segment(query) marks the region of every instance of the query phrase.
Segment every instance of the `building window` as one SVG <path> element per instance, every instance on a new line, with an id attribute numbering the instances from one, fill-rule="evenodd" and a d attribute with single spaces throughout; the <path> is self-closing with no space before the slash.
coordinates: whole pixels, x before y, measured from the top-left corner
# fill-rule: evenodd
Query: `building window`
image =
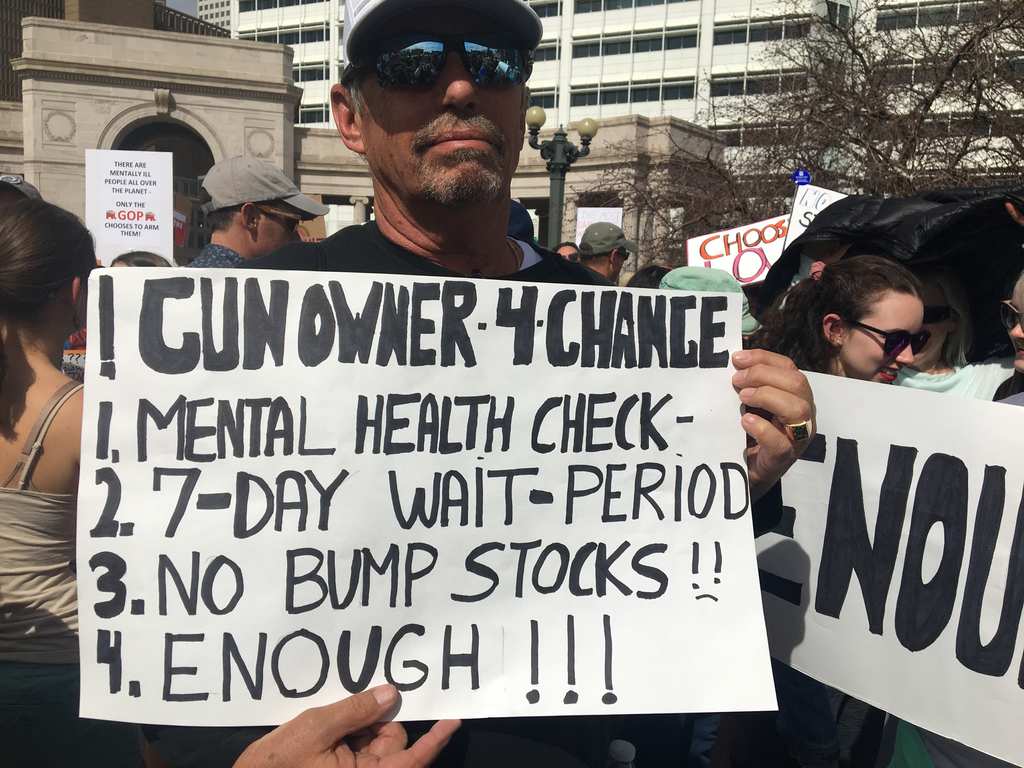
<path id="1" fill-rule="evenodd" d="M 609 89 L 600 91 L 600 102 L 602 105 L 611 104 L 621 104 L 629 102 L 629 88 L 620 88 L 618 89 Z"/>
<path id="2" fill-rule="evenodd" d="M 656 102 L 660 100 L 660 86 L 654 85 L 652 86 L 639 87 L 635 86 L 631 89 L 630 96 L 631 101 L 636 103 L 643 102 Z"/>
<path id="3" fill-rule="evenodd" d="M 327 113 L 328 115 L 327 105 L 317 105 L 315 106 L 300 106 L 299 115 L 299 124 L 327 122 Z"/>
<path id="4" fill-rule="evenodd" d="M 576 13 L 582 13 L 597 12 L 602 10 L 602 0 L 575 0 L 574 9 Z"/>
<path id="5" fill-rule="evenodd" d="M 834 25 L 842 29 L 847 29 L 850 25 L 851 9 L 848 5 L 831 0 L 827 0 L 826 3 L 828 19 Z"/>
<path id="6" fill-rule="evenodd" d="M 573 45 L 572 59 L 580 58 L 597 57 L 601 55 L 601 45 L 598 43 L 585 44 Z"/>
<path id="7" fill-rule="evenodd" d="M 278 35 L 278 42 L 283 45 L 295 45 L 299 43 L 300 37 L 299 29 L 291 29 L 289 30 L 281 30 Z"/>
<path id="8" fill-rule="evenodd" d="M 327 0 L 240 0 L 239 5 L 239 12 L 246 12 L 254 10 L 262 10 L 315 3 L 325 2 Z M 224 7 L 226 3 L 220 3 L 212 7 Z"/>
<path id="9" fill-rule="evenodd" d="M 598 92 L 595 90 L 591 91 L 570 93 L 570 106 L 573 107 L 598 105 Z"/>
<path id="10" fill-rule="evenodd" d="M 783 39 L 783 26 L 770 25 L 772 26 L 765 26 L 751 27 L 749 35 L 749 42 L 763 42 Z"/>
<path id="11" fill-rule="evenodd" d="M 626 9 L 633 7 L 633 0 L 604 0 L 604 10 L 609 11 L 611 10 Z"/>
<path id="12" fill-rule="evenodd" d="M 737 28 L 735 29 L 714 30 L 713 45 L 717 46 L 722 45 L 747 43 L 747 28 Z"/>
<path id="13" fill-rule="evenodd" d="M 307 30 L 302 30 L 301 35 L 301 42 L 304 43 L 319 42 L 330 39 L 329 28 L 325 28 L 324 27 Z"/>
<path id="14" fill-rule="evenodd" d="M 540 92 L 531 92 L 530 106 L 538 106 L 544 109 L 552 109 L 558 106 L 558 94 L 551 92 L 544 93 Z"/>
<path id="15" fill-rule="evenodd" d="M 661 51 L 663 46 L 663 40 L 659 37 L 654 38 L 642 38 L 634 41 L 634 52 L 639 53 Z"/>
<path id="16" fill-rule="evenodd" d="M 665 84 L 662 90 L 662 97 L 664 101 L 683 100 L 693 99 L 695 90 L 694 83 L 687 83 Z"/>
<path id="17" fill-rule="evenodd" d="M 710 93 L 711 97 L 719 97 L 743 95 L 744 91 L 743 79 L 736 79 L 734 80 L 712 80 L 710 84 Z"/>
<path id="18" fill-rule="evenodd" d="M 908 11 L 898 11 L 878 12 L 876 19 L 876 29 L 881 30 L 888 30 L 910 28 L 916 27 L 916 13 L 913 9 Z"/>
<path id="19" fill-rule="evenodd" d="M 631 52 L 631 44 L 629 40 L 620 40 L 618 41 L 612 41 L 603 44 L 603 55 L 610 55 L 627 54 Z"/>
<path id="20" fill-rule="evenodd" d="M 541 46 L 536 49 L 534 53 L 534 61 L 537 62 L 558 60 L 558 45 L 549 45 L 547 46 Z"/>
<path id="21" fill-rule="evenodd" d="M 638 7 L 661 5 L 665 3 L 665 0 L 636 0 L 635 4 Z"/>
<path id="22" fill-rule="evenodd" d="M 546 3 L 538 4 L 532 6 L 533 10 L 537 13 L 538 16 L 543 18 L 548 17 L 556 17 L 560 15 L 560 4 L 557 2 L 550 2 Z"/>
<path id="23" fill-rule="evenodd" d="M 321 81 L 327 79 L 327 68 L 326 63 L 305 64 L 293 70 L 293 80 L 296 82 Z"/>
<path id="24" fill-rule="evenodd" d="M 668 50 L 697 48 L 697 33 L 687 33 L 689 34 L 673 35 L 666 36 L 665 43 Z"/>

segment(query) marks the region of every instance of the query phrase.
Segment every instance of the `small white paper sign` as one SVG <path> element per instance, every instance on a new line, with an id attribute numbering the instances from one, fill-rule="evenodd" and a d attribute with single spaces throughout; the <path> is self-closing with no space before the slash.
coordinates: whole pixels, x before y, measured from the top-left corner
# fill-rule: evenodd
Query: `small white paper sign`
<path id="1" fill-rule="evenodd" d="M 845 198 L 846 194 L 808 184 L 797 187 L 793 202 L 792 212 L 783 250 L 794 240 L 804 232 L 819 212 L 838 200 Z"/>
<path id="2" fill-rule="evenodd" d="M 389 276 L 202 270 L 155 278 L 149 270 L 109 270 L 90 279 L 90 345 L 79 513 L 78 565 L 82 660 L 82 712 L 86 717 L 172 724 L 230 725 L 280 723 L 306 709 L 389 680 L 402 690 L 401 719 L 771 709 L 775 701 L 759 598 L 741 428 L 729 354 L 740 345 L 740 296 Z"/>
<path id="3" fill-rule="evenodd" d="M 594 208 L 585 207 L 577 209 L 577 221 L 575 242 L 579 244 L 586 229 L 594 223 L 603 222 L 611 223 L 621 228 L 622 224 L 623 212 L 622 207 L 604 207 Z"/>
<path id="4" fill-rule="evenodd" d="M 789 216 L 782 216 L 733 229 L 721 231 L 700 237 L 687 239 L 687 262 L 689 266 L 706 267 L 727 271 L 742 284 L 754 283 L 764 280 L 771 266 L 781 256 L 789 222 Z"/>
<path id="5" fill-rule="evenodd" d="M 86 150 L 86 225 L 95 238 L 97 258 L 106 266 L 119 255 L 134 250 L 145 250 L 159 254 L 173 264 L 173 238 L 174 234 L 172 153 L 160 152 L 108 150 Z"/>
<path id="6" fill-rule="evenodd" d="M 788 513 L 777 530 L 757 539 L 765 609 L 773 655 L 812 676 L 903 719 L 1018 765 L 1024 764 L 1024 733 L 1018 725 L 1024 702 L 1020 624 L 1024 593 L 1024 463 L 1024 408 L 814 374 L 808 374 L 816 402 L 819 436 L 781 482 Z"/>

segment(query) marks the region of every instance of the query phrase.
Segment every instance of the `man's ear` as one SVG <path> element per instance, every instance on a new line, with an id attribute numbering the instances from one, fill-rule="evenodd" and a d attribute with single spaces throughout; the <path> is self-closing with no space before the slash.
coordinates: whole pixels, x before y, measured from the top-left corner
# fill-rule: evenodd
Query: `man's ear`
<path id="1" fill-rule="evenodd" d="M 359 115 L 355 109 L 350 92 L 343 86 L 336 84 L 331 87 L 331 103 L 335 124 L 344 143 L 351 150 L 360 154 L 365 154 L 359 121 Z"/>
<path id="2" fill-rule="evenodd" d="M 832 313 L 825 316 L 822 321 L 823 332 L 826 339 L 829 343 L 836 347 L 841 347 L 844 339 L 845 329 L 842 320 L 837 314 Z"/>
<path id="3" fill-rule="evenodd" d="M 257 221 L 261 216 L 261 211 L 252 203 L 245 203 L 240 210 L 239 215 L 245 229 L 252 230 L 257 226 Z"/>

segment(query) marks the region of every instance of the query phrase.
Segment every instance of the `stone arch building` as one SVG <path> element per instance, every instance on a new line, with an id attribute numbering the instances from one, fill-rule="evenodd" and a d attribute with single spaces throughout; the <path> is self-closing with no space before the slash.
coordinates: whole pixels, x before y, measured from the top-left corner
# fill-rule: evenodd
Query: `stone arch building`
<path id="1" fill-rule="evenodd" d="M 282 45 L 31 16 L 22 20 L 22 54 L 10 63 L 22 86 L 23 102 L 0 102 L 0 172 L 18 172 L 39 188 L 44 197 L 81 216 L 85 210 L 85 153 L 87 149 L 153 149 L 173 152 L 176 191 L 198 200 L 199 181 L 213 163 L 237 155 L 256 157 L 280 166 L 306 194 L 319 195 L 335 208 L 327 223 L 328 233 L 347 223 L 364 221 L 372 207 L 373 190 L 365 160 L 345 147 L 335 130 L 294 125 L 302 90 L 293 83 L 292 48 Z M 590 154 L 574 165 L 566 186 L 566 209 L 560 239 L 570 239 L 574 233 L 575 203 L 580 193 L 590 189 L 606 168 L 683 145 L 698 158 L 717 148 L 711 132 L 676 119 L 627 116 L 602 120 Z M 526 147 L 513 182 L 513 196 L 543 217 L 539 239 L 544 243 L 549 177 L 540 154 Z M 182 263 L 195 256 L 205 241 L 202 232 L 192 231 L 194 246 L 174 255 Z M 626 218 L 624 229 L 634 237 L 638 223 Z M 541 132 L 541 139 L 550 138 L 556 125 Z M 569 125 L 570 140 L 579 140 Z"/>

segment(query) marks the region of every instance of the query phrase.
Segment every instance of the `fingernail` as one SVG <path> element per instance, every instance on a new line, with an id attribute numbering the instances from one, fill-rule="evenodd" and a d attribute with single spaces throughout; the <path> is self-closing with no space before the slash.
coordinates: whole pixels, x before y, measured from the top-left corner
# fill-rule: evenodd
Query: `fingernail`
<path id="1" fill-rule="evenodd" d="M 733 383 L 738 385 L 742 383 L 745 379 L 747 375 L 747 369 L 742 369 L 735 373 L 732 378 Z"/>
<path id="2" fill-rule="evenodd" d="M 392 704 L 396 697 L 396 690 L 393 686 L 385 684 L 371 689 L 371 692 L 378 704 L 382 706 Z"/>
<path id="3" fill-rule="evenodd" d="M 736 362 L 746 362 L 750 357 L 750 352 L 747 350 L 738 350 L 733 355 L 733 360 Z"/>
<path id="4" fill-rule="evenodd" d="M 740 390 L 739 395 L 742 398 L 747 398 L 752 396 L 756 392 L 756 388 L 749 387 Z"/>

